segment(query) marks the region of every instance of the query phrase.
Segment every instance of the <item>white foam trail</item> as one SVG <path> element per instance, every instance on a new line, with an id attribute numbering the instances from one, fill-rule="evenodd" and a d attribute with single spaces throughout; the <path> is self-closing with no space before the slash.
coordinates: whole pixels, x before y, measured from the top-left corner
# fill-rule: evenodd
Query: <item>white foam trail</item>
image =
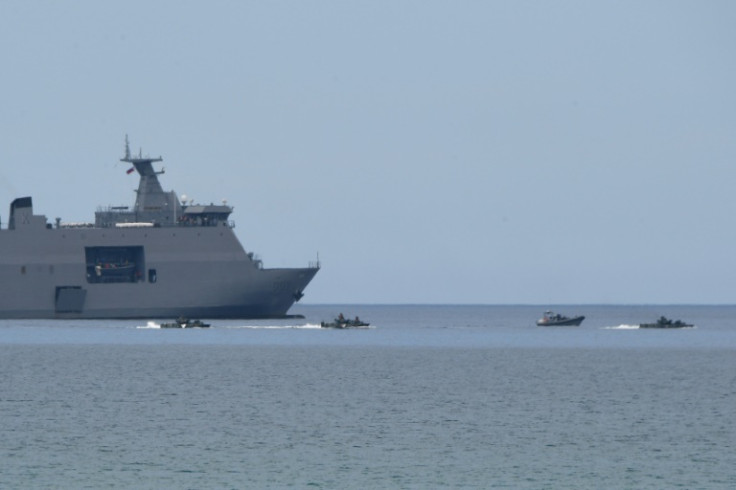
<path id="1" fill-rule="evenodd" d="M 160 324 L 158 324 L 153 321 L 148 321 L 146 325 L 144 326 L 138 326 L 135 328 L 144 329 L 161 329 Z"/>
<path id="2" fill-rule="evenodd" d="M 607 329 L 626 330 L 639 329 L 639 325 L 635 325 L 621 324 L 622 325 L 605 327 L 602 328 Z"/>
<path id="3" fill-rule="evenodd" d="M 242 329 L 272 329 L 276 330 L 281 329 L 319 329 L 322 327 L 318 324 L 306 324 L 302 325 L 226 325 L 219 328 Z"/>
<path id="4" fill-rule="evenodd" d="M 239 329 L 271 329 L 275 330 L 288 329 L 321 329 L 321 324 L 307 324 L 299 325 L 235 325 L 217 325 L 216 328 Z M 148 321 L 146 325 L 139 325 L 135 328 L 142 329 L 160 329 L 161 325 L 153 321 Z"/>

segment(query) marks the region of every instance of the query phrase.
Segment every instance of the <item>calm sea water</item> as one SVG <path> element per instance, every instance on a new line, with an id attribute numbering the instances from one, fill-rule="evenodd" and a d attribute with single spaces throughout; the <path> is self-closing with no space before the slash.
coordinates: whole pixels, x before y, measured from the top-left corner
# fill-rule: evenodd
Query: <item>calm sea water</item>
<path id="1" fill-rule="evenodd" d="M 304 320 L 264 321 L 213 321 L 211 329 L 175 330 L 148 328 L 146 321 L 0 321 L 0 488 L 513 488 L 736 488 L 736 306 L 606 306 L 560 307 L 561 312 L 586 314 L 582 327 L 539 328 L 533 325 L 544 308 L 522 306 L 298 306 Z M 340 312 L 372 322 L 373 328 L 347 331 L 319 329 L 318 324 Z M 677 330 L 639 330 L 634 326 L 662 315 L 695 323 L 697 328 Z"/>

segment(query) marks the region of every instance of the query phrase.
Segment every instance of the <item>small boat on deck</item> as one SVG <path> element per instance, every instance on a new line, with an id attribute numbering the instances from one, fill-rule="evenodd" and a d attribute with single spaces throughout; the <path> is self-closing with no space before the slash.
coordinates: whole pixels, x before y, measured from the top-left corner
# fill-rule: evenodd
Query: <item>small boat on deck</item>
<path id="1" fill-rule="evenodd" d="M 686 323 L 679 320 L 674 321 L 663 316 L 662 316 L 654 323 L 644 323 L 639 325 L 639 328 L 657 328 L 661 329 L 680 328 L 691 328 L 695 325 Z"/>
<path id="2" fill-rule="evenodd" d="M 370 324 L 361 320 L 356 315 L 355 319 L 347 319 L 341 314 L 331 322 L 321 322 L 321 327 L 324 328 L 349 329 L 350 328 L 366 328 L 370 326 Z"/>
<path id="3" fill-rule="evenodd" d="M 191 320 L 187 318 L 183 317 L 178 317 L 174 322 L 166 323 L 162 323 L 159 328 L 206 328 L 210 327 L 210 324 L 204 323 L 200 320 Z"/>
<path id="4" fill-rule="evenodd" d="M 540 319 L 535 323 L 539 326 L 579 326 L 585 318 L 585 316 L 581 316 L 569 317 L 554 313 L 551 311 L 546 311 L 541 319 Z"/>

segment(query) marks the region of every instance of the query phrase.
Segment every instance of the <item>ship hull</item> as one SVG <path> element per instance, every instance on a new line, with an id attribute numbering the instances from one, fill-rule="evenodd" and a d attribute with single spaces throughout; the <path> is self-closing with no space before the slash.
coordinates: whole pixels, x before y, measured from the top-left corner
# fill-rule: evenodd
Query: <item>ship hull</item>
<path id="1" fill-rule="evenodd" d="M 230 226 L 135 228 L 52 228 L 46 226 L 28 226 L 0 232 L 0 318 L 81 319 L 169 318 L 183 316 L 202 318 L 275 318 L 288 316 L 288 311 L 318 271 L 319 267 L 266 269 L 245 252 Z M 96 252 L 125 250 L 135 265 L 135 273 L 122 280 L 122 267 L 111 274 L 90 259 Z"/>
<path id="2" fill-rule="evenodd" d="M 579 317 L 560 319 L 562 320 L 547 320 L 543 319 L 537 321 L 537 325 L 542 327 L 565 326 L 579 326 L 585 318 L 584 316 L 577 316 Z"/>

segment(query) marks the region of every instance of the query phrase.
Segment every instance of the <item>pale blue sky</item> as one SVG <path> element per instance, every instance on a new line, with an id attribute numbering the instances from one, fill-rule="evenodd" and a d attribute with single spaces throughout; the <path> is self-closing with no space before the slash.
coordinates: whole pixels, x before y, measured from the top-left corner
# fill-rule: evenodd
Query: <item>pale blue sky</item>
<path id="1" fill-rule="evenodd" d="M 736 192 L 736 3 L 729 1 L 340 1 L 207 1 L 52 2 L 3 0 L 0 4 L 0 216 L 6 224 L 8 204 L 15 196 L 33 195 L 36 212 L 68 221 L 91 221 L 97 205 L 132 204 L 137 181 L 120 162 L 126 132 L 133 148 L 164 157 L 162 185 L 201 202 L 226 200 L 235 207 L 236 231 L 246 250 L 259 254 L 267 267 L 302 266 L 319 256 L 323 266 L 302 300 L 309 303 L 732 303 L 736 297 Z"/>

